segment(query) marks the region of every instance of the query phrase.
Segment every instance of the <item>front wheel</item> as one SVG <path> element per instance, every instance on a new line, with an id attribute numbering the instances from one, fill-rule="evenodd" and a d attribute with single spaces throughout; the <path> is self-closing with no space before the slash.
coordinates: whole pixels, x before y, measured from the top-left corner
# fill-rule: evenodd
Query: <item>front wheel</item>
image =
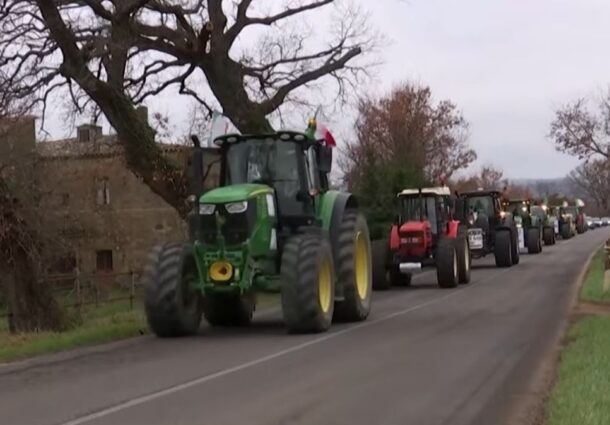
<path id="1" fill-rule="evenodd" d="M 178 337 L 196 334 L 199 329 L 202 314 L 201 295 L 195 287 L 198 275 L 195 259 L 192 246 L 179 244 L 166 244 L 157 247 L 150 253 L 147 264 L 142 275 L 142 283 L 145 289 L 145 311 L 148 323 L 152 332 L 159 337 Z"/>
<path id="2" fill-rule="evenodd" d="M 370 312 L 372 291 L 372 281 L 371 246 L 367 222 L 363 215 L 354 210 L 347 210 L 344 214 L 343 220 L 340 226 L 336 249 L 335 263 L 337 272 L 337 284 L 342 286 L 344 300 L 335 303 L 334 319 L 338 321 L 349 322 L 366 320 Z"/>
<path id="3" fill-rule="evenodd" d="M 327 331 L 331 326 L 334 307 L 335 283 L 335 275 L 330 244 L 327 239 L 318 235 L 306 234 L 292 236 L 285 244 L 281 264 L 281 301 L 284 321 L 290 333 L 314 333 Z"/>

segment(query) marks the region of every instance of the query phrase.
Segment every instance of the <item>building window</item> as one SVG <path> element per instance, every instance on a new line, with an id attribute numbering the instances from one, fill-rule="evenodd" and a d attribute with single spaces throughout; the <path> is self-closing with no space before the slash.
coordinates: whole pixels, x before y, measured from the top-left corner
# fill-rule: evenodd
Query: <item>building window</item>
<path id="1" fill-rule="evenodd" d="M 109 185 L 108 178 L 105 178 L 98 182 L 97 187 L 97 205 L 110 205 L 110 190 Z"/>
<path id="2" fill-rule="evenodd" d="M 96 267 L 97 271 L 109 272 L 113 271 L 113 254 L 112 250 L 100 250 L 96 252 Z"/>

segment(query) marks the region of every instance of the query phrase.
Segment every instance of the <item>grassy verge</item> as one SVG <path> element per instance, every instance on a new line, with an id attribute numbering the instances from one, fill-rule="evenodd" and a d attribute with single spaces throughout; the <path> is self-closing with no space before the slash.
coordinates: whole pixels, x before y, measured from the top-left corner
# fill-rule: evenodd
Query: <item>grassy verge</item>
<path id="1" fill-rule="evenodd" d="M 91 308 L 83 313 L 82 322 L 71 329 L 61 333 L 47 332 L 23 334 L 13 336 L 8 333 L 5 321 L 0 326 L 0 362 L 5 362 L 90 345 L 114 341 L 135 336 L 147 331 L 143 310 L 137 306 L 131 311 L 128 302 L 119 302 L 112 304 L 103 305 L 97 308 Z"/>
<path id="2" fill-rule="evenodd" d="M 548 425 L 607 425 L 610 419 L 610 317 L 589 317 L 576 324 L 570 334 L 571 343 L 562 354 L 557 383 L 551 395 L 548 420 Z"/>
<path id="3" fill-rule="evenodd" d="M 580 296 L 583 301 L 594 302 L 606 302 L 610 303 L 610 291 L 604 292 L 604 267 L 606 254 L 604 249 L 601 249 L 593 258 L 585 279 Z"/>
<path id="4" fill-rule="evenodd" d="M 550 395 L 547 413 L 547 425 L 605 425 L 609 423 L 610 413 L 610 317 L 587 316 L 573 326 L 568 337 L 568 344 L 562 353 L 555 386 Z M 580 295 L 582 301 L 601 303 L 609 303 L 610 312 L 610 293 L 604 291 L 604 271 L 606 252 L 602 249 L 594 257 L 590 263 Z"/>
<path id="5" fill-rule="evenodd" d="M 103 304 L 98 307 L 90 307 L 83 312 L 82 321 L 71 329 L 60 333 L 48 332 L 25 334 L 13 336 L 9 334 L 5 320 L 0 320 L 0 363 L 17 360 L 38 355 L 52 353 L 84 346 L 109 342 L 136 336 L 148 332 L 145 318 L 141 304 L 136 304 L 132 310 L 128 301 Z M 258 312 L 279 305 L 279 295 L 267 294 L 260 294 L 258 297 L 257 308 Z"/>

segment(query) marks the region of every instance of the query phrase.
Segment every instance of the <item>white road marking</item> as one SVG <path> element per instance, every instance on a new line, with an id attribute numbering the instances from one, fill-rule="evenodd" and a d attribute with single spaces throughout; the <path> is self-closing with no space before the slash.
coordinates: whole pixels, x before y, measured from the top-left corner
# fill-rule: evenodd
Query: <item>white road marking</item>
<path id="1" fill-rule="evenodd" d="M 154 400 L 179 392 L 208 382 L 270 361 L 307 348 L 321 343 L 325 341 L 405 315 L 412 312 L 454 297 L 477 285 L 504 274 L 512 270 L 512 268 L 507 268 L 500 272 L 464 287 L 452 291 L 448 294 L 403 310 L 398 311 L 376 319 L 367 321 L 361 323 L 336 332 L 327 334 L 309 341 L 254 360 L 176 385 L 169 387 L 165 389 L 132 399 L 98 411 L 64 422 L 58 425 L 81 425 Z"/>

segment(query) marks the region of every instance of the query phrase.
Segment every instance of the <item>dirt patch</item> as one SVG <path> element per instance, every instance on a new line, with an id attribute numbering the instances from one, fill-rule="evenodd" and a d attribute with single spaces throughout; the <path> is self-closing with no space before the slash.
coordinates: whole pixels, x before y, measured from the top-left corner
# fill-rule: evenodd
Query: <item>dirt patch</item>
<path id="1" fill-rule="evenodd" d="M 575 309 L 573 313 L 573 319 L 578 320 L 584 317 L 589 316 L 599 316 L 610 317 L 610 304 L 599 303 L 585 302 L 580 302 Z"/>

